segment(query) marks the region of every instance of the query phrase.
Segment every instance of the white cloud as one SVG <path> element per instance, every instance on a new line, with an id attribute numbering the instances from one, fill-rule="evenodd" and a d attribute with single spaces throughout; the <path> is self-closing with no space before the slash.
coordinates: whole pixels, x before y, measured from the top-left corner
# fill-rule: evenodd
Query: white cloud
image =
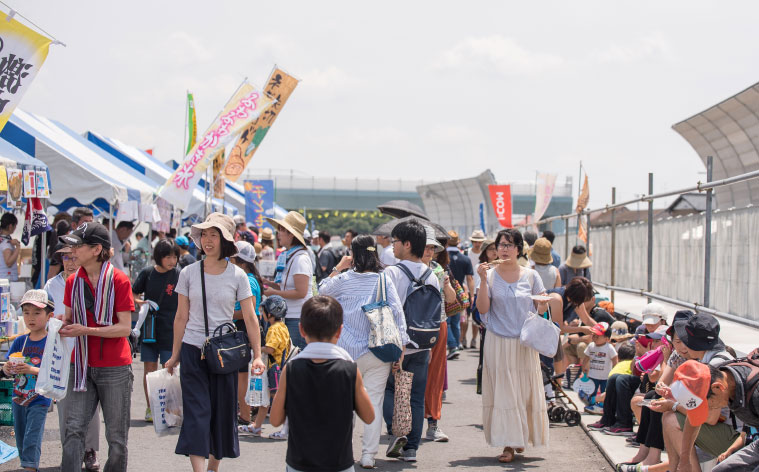
<path id="1" fill-rule="evenodd" d="M 672 46 L 666 37 L 660 33 L 654 33 L 639 38 L 633 42 L 625 45 L 621 45 L 616 43 L 611 43 L 607 47 L 592 52 L 590 56 L 592 60 L 602 63 L 621 63 L 623 64 L 637 62 L 653 58 L 666 58 L 671 56 L 672 52 Z"/>
<path id="2" fill-rule="evenodd" d="M 527 50 L 512 39 L 497 35 L 487 37 L 467 38 L 440 54 L 434 65 L 441 69 L 458 69 L 472 67 L 493 70 L 503 75 L 529 75 L 560 67 L 565 63 L 563 58 L 552 54 Z"/>
<path id="3" fill-rule="evenodd" d="M 321 89 L 338 89 L 357 84 L 359 80 L 340 68 L 333 65 L 325 68 L 316 68 L 304 74 L 302 79 L 305 86 Z"/>

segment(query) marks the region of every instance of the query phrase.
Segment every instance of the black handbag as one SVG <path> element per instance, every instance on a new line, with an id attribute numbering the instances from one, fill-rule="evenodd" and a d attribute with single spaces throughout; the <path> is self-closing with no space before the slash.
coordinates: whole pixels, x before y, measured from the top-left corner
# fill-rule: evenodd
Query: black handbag
<path id="1" fill-rule="evenodd" d="M 242 367 L 246 367 L 252 360 L 251 350 L 247 334 L 242 331 L 238 331 L 232 322 L 225 323 L 214 329 L 213 336 L 209 336 L 206 296 L 206 292 L 203 260 L 200 265 L 201 276 L 203 307 L 206 338 L 201 354 L 201 359 L 205 361 L 210 372 L 214 374 L 228 374 L 238 372 Z"/>

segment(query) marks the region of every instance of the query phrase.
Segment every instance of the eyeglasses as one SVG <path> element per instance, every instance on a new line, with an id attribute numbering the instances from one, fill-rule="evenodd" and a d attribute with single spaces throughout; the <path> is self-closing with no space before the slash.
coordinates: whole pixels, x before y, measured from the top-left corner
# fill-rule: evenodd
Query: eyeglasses
<path id="1" fill-rule="evenodd" d="M 392 238 L 391 241 L 392 244 L 395 244 L 396 242 L 400 242 L 400 240 L 395 238 Z"/>
<path id="2" fill-rule="evenodd" d="M 70 255 L 64 254 L 61 257 L 62 260 L 65 261 L 73 261 L 74 259 L 74 257 Z"/>
<path id="3" fill-rule="evenodd" d="M 516 248 L 517 247 L 513 244 L 509 243 L 499 243 L 497 246 L 498 249 L 504 249 L 508 250 Z"/>

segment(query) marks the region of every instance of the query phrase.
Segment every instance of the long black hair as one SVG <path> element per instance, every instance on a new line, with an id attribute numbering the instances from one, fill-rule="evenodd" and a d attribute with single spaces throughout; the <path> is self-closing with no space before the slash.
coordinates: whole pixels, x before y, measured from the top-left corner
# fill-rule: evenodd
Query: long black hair
<path id="1" fill-rule="evenodd" d="M 351 243 L 351 248 L 353 260 L 353 267 L 356 272 L 373 272 L 377 273 L 381 271 L 383 266 L 379 259 L 376 247 L 376 243 L 373 237 L 369 235 L 359 235 L 354 237 Z"/>

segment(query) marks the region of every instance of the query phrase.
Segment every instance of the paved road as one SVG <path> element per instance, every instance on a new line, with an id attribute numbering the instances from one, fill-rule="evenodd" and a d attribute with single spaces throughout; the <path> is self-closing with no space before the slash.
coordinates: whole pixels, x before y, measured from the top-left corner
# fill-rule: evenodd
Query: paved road
<path id="1" fill-rule="evenodd" d="M 481 425 L 481 399 L 474 391 L 474 376 L 477 363 L 477 351 L 465 351 L 459 360 L 449 362 L 449 389 L 443 411 L 442 428 L 452 439 L 447 443 L 423 443 L 418 453 L 419 463 L 409 464 L 383 457 L 385 446 L 381 446 L 381 451 L 377 462 L 378 470 L 391 471 L 414 470 L 434 471 L 451 468 L 476 468 L 483 471 L 507 470 L 514 471 L 548 470 L 553 471 L 608 471 L 612 470 L 596 447 L 579 427 L 570 428 L 564 425 L 552 425 L 550 446 L 542 450 L 527 450 L 525 455 L 511 464 L 498 464 L 494 457 L 501 451 L 488 447 L 485 443 Z M 141 384 L 142 364 L 135 364 L 136 382 L 132 405 L 132 417 L 129 442 L 129 470 L 180 471 L 189 470 L 189 459 L 173 454 L 177 437 L 156 437 L 152 426 L 142 421 L 145 409 L 145 402 Z M 243 437 L 241 441 L 241 458 L 222 461 L 222 470 L 237 471 L 263 470 L 268 471 L 284 470 L 286 443 L 266 439 Z M 58 470 L 61 453 L 58 430 L 57 414 L 49 414 L 47 420 L 41 467 L 42 472 Z M 8 427 L 0 427 L 0 439 L 14 445 Z M 354 442 L 355 458 L 360 458 L 360 428 L 357 428 Z M 18 469 L 18 460 L 0 466 L 0 471 Z M 101 456 L 104 462 L 108 445 L 101 438 Z M 265 424 L 264 431 L 272 432 L 273 428 Z M 383 438 L 383 444 L 387 444 L 387 438 Z"/>

